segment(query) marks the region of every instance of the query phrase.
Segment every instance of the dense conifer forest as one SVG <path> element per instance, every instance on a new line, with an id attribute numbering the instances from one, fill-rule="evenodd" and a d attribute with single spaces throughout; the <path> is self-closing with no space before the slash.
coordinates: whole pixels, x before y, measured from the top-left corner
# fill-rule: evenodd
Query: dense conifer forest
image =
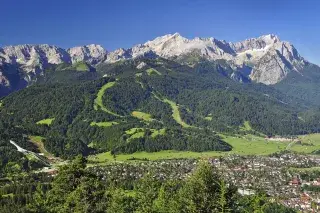
<path id="1" fill-rule="evenodd" d="M 85 155 L 107 151 L 114 153 L 132 153 L 137 151 L 186 150 L 201 152 L 211 150 L 228 151 L 233 148 L 223 141 L 216 133 L 238 134 L 244 131 L 242 127 L 247 123 L 250 127 L 245 133 L 271 136 L 278 135 L 289 136 L 319 131 L 319 109 L 312 104 L 295 97 L 285 95 L 278 90 L 260 84 L 236 82 L 227 77 L 229 73 L 229 68 L 221 62 L 203 62 L 191 67 L 167 60 L 159 59 L 143 59 L 124 61 L 109 65 L 101 64 L 95 69 L 84 72 L 66 69 L 64 65 L 58 65 L 47 70 L 43 76 L 39 76 L 38 83 L 23 90 L 14 93 L 2 99 L 0 109 L 1 121 L 12 127 L 19 127 L 28 135 L 38 135 L 44 137 L 44 144 L 46 149 L 57 156 L 68 158 L 81 154 Z M 143 69 L 136 69 L 137 65 L 142 62 L 149 64 Z M 46 120 L 51 120 L 47 125 L 40 122 Z"/>

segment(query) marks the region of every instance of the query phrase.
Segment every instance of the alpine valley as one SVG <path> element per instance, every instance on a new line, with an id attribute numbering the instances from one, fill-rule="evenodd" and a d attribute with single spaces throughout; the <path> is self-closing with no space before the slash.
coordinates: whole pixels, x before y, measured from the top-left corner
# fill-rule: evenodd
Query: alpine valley
<path id="1" fill-rule="evenodd" d="M 201 38 L 187 39 L 176 33 L 163 36 L 128 49 L 119 49 L 110 52 L 95 44 L 67 49 L 45 44 L 9 46 L 0 48 L 0 212 L 6 213 L 107 212 L 173 213 L 188 212 L 260 212 L 267 213 L 316 212 L 320 207 L 319 187 L 320 119 L 320 68 L 301 56 L 293 45 L 274 35 L 267 35 L 234 43 L 212 38 Z"/>
<path id="2" fill-rule="evenodd" d="M 18 145 L 25 149 L 37 151 L 39 147 L 52 155 L 67 159 L 79 154 L 90 155 L 106 152 L 116 155 L 123 153 L 148 152 L 157 152 L 163 150 L 192 151 L 197 152 L 212 151 L 229 152 L 235 149 L 222 135 L 255 135 L 261 137 L 291 137 L 320 131 L 320 103 L 320 68 L 302 57 L 291 43 L 281 40 L 275 35 L 267 35 L 234 43 L 212 38 L 195 38 L 190 40 L 176 33 L 163 36 L 128 49 L 120 49 L 110 52 L 98 45 L 90 45 L 65 49 L 46 44 L 9 46 L 0 48 L 0 116 L 1 152 L 6 153 L 7 159 L 2 161 L 1 171 L 5 172 L 7 164 L 15 161 L 22 165 L 21 156 L 7 140 L 15 138 Z M 37 136 L 40 142 L 36 145 L 29 140 L 31 136 Z"/>

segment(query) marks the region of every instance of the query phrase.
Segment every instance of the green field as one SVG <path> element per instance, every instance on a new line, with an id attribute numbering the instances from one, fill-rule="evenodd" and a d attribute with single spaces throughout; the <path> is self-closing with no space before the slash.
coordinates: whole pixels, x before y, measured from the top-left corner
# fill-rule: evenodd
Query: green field
<path id="1" fill-rule="evenodd" d="M 54 120 L 56 118 L 47 118 L 49 119 L 44 119 L 37 122 L 36 123 L 36 124 L 41 125 L 46 125 L 50 126 Z"/>
<path id="2" fill-rule="evenodd" d="M 151 137 L 153 137 L 153 138 L 159 135 L 164 135 L 166 131 L 166 129 L 164 128 L 162 129 L 157 130 L 155 129 L 151 129 L 152 132 Z"/>
<path id="3" fill-rule="evenodd" d="M 12 193 L 8 193 L 10 194 L 2 195 L 2 198 L 6 198 L 10 197 L 13 198 L 14 196 L 14 194 Z"/>
<path id="4" fill-rule="evenodd" d="M 245 121 L 243 125 L 243 126 L 240 127 L 241 130 L 248 131 L 252 130 L 252 128 L 249 122 L 250 121 Z"/>
<path id="5" fill-rule="evenodd" d="M 183 127 L 187 128 L 191 127 L 193 127 L 189 125 L 183 121 L 180 115 L 179 108 L 179 106 L 174 102 L 168 99 L 164 99 L 163 102 L 167 103 L 171 106 L 172 110 L 172 115 L 175 121 Z"/>
<path id="6" fill-rule="evenodd" d="M 150 160 L 170 159 L 179 158 L 204 158 L 221 156 L 230 154 L 247 155 L 266 155 L 285 150 L 285 149 L 289 142 L 273 142 L 267 141 L 261 137 L 250 135 L 243 137 L 238 136 L 238 137 L 219 135 L 227 142 L 233 146 L 233 150 L 229 152 L 225 152 L 213 151 L 203 152 L 179 151 L 169 150 L 151 153 L 145 152 L 139 152 L 131 154 L 121 154 L 117 155 L 116 160 L 124 161 L 134 157 L 135 158 L 143 159 L 146 158 Z M 114 160 L 110 152 L 106 152 L 94 156 L 90 156 L 89 159 L 98 163 L 105 162 L 105 161 Z"/>
<path id="7" fill-rule="evenodd" d="M 33 135 L 29 136 L 30 141 L 36 145 L 41 153 L 42 153 L 46 156 L 48 156 L 51 154 L 49 153 L 48 153 L 44 147 L 44 145 L 42 141 L 45 138 L 41 136 L 31 136 Z"/>
<path id="8" fill-rule="evenodd" d="M 106 127 L 108 127 L 119 124 L 118 122 L 91 122 L 90 125 L 91 126 Z"/>
<path id="9" fill-rule="evenodd" d="M 130 135 L 130 138 L 128 140 L 136 138 L 140 138 L 144 137 L 145 132 L 145 128 L 134 128 L 130 129 L 124 132 L 128 135 Z M 158 129 L 160 130 L 154 129 L 149 129 L 151 132 L 151 137 L 157 137 L 159 135 L 164 135 L 166 130 L 165 128 L 161 129 Z"/>
<path id="10" fill-rule="evenodd" d="M 105 94 L 106 90 L 114 86 L 116 82 L 108 82 L 108 83 L 103 86 L 102 86 L 97 95 L 97 97 L 94 101 L 94 109 L 96 110 L 100 109 L 99 108 L 105 112 L 118 117 L 122 117 L 122 116 L 115 113 L 106 108 L 103 104 L 102 98 L 103 100 L 103 95 Z"/>
<path id="11" fill-rule="evenodd" d="M 131 135 L 129 139 L 128 138 L 129 142 L 131 139 L 139 138 L 143 138 L 145 133 L 145 131 L 139 131 Z"/>
<path id="12" fill-rule="evenodd" d="M 125 133 L 129 135 L 131 135 L 135 133 L 140 131 L 144 131 L 144 128 L 131 128 L 133 129 L 126 130 Z"/>
<path id="13" fill-rule="evenodd" d="M 145 121 L 149 122 L 155 119 L 152 119 L 152 115 L 150 114 L 138 111 L 134 111 L 130 114 L 132 114 L 132 116 Z"/>
<path id="14" fill-rule="evenodd" d="M 154 74 L 158 75 L 162 75 L 160 72 L 153 68 L 150 68 L 146 70 L 147 74 L 150 75 L 154 75 Z"/>
<path id="15" fill-rule="evenodd" d="M 172 159 L 177 158 L 190 158 L 209 157 L 222 155 L 220 153 L 216 152 L 205 152 L 199 153 L 195 152 L 181 151 L 166 150 L 166 151 L 155 152 L 151 153 L 145 152 L 139 152 L 131 154 L 120 154 L 116 156 L 116 159 L 120 161 L 125 161 L 131 158 L 137 158 L 142 159 L 146 158 L 150 160 Z M 102 162 L 114 160 L 113 155 L 110 154 L 110 152 L 104 152 L 106 153 L 102 153 L 92 156 L 88 157 L 90 158 L 88 159 L 97 163 L 102 163 Z"/>
<path id="16" fill-rule="evenodd" d="M 289 150 L 301 153 L 309 154 L 313 152 L 313 151 L 320 150 L 320 134 L 311 134 L 307 135 L 299 136 L 299 138 L 301 142 L 301 144 L 299 143 L 295 143 L 291 146 Z"/>
<path id="17" fill-rule="evenodd" d="M 145 129 L 143 128 L 133 128 L 124 132 L 129 135 L 130 135 L 130 138 L 127 140 L 130 141 L 132 139 L 136 138 L 140 138 L 144 137 L 145 131 Z"/>
<path id="18" fill-rule="evenodd" d="M 77 62 L 79 63 L 75 63 L 72 67 L 76 69 L 76 71 L 90 71 L 90 67 L 84 62 Z"/>
<path id="19" fill-rule="evenodd" d="M 207 116 L 206 118 L 205 116 L 205 120 L 212 121 L 212 117 L 211 116 Z"/>
<path id="20" fill-rule="evenodd" d="M 228 143 L 233 146 L 233 150 L 227 153 L 229 153 L 243 155 L 266 155 L 285 150 L 287 145 L 290 143 L 286 142 L 268 141 L 263 138 L 264 137 L 253 136 L 255 135 L 237 136 L 228 136 L 220 135 L 224 141 Z"/>

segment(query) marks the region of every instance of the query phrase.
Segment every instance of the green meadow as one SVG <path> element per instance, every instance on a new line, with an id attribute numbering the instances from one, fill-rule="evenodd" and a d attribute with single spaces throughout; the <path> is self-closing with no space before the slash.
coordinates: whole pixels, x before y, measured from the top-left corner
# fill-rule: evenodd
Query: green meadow
<path id="1" fill-rule="evenodd" d="M 56 118 L 47 118 L 49 119 L 44 119 L 37 122 L 36 123 L 36 124 L 41 125 L 46 125 L 50 126 L 54 120 Z"/>
<path id="2" fill-rule="evenodd" d="M 163 102 L 167 103 L 171 106 L 172 110 L 172 115 L 175 121 L 183 127 L 187 128 L 191 127 L 193 127 L 189 125 L 183 121 L 180 115 L 179 108 L 179 106 L 174 102 L 168 99 L 164 99 Z"/>
<path id="3" fill-rule="evenodd" d="M 146 70 L 147 74 L 150 75 L 162 75 L 160 72 L 153 68 L 150 68 Z"/>
<path id="4" fill-rule="evenodd" d="M 311 134 L 307 135 L 299 136 L 300 142 L 297 142 L 292 145 L 289 150 L 294 151 L 299 153 L 310 154 L 315 151 L 320 150 L 320 134 Z"/>
<path id="5" fill-rule="evenodd" d="M 132 158 L 141 159 L 145 158 L 151 160 L 171 159 L 180 158 L 205 158 L 214 157 L 232 154 L 245 155 L 266 155 L 274 153 L 285 150 L 288 142 L 267 141 L 264 138 L 252 135 L 248 135 L 243 137 L 239 136 L 230 136 L 220 135 L 226 142 L 233 146 L 233 150 L 228 152 L 210 151 L 206 152 L 202 152 L 180 151 L 168 150 L 157 152 L 150 153 L 146 152 L 138 152 L 130 154 L 120 154 L 116 156 L 116 160 L 123 161 L 128 160 Z M 114 157 L 108 152 L 95 155 L 89 157 L 89 160 L 93 161 L 97 163 L 102 163 L 107 161 L 114 160 Z M 164 133 L 166 130 L 159 130 Z M 130 133 L 132 133 L 132 129 Z"/>
<path id="6" fill-rule="evenodd" d="M 132 116 L 137 118 L 141 120 L 143 120 L 149 122 L 153 120 L 152 115 L 150 114 L 138 111 L 133 111 L 131 114 Z"/>
<path id="7" fill-rule="evenodd" d="M 106 127 L 108 127 L 119 124 L 118 122 L 110 122 L 106 121 L 108 122 L 91 122 L 90 125 L 91 126 Z"/>
<path id="8" fill-rule="evenodd" d="M 116 82 L 108 82 L 108 83 L 101 87 L 101 89 L 100 89 L 94 102 L 94 109 L 96 110 L 100 109 L 99 108 L 105 112 L 118 117 L 123 117 L 113 112 L 106 108 L 103 104 L 103 95 L 105 94 L 106 90 L 114 86 Z"/>

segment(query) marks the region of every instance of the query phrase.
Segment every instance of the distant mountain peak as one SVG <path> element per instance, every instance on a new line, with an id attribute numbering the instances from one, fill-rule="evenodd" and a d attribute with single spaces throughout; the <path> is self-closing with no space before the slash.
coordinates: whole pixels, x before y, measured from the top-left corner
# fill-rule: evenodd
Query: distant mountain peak
<path id="1" fill-rule="evenodd" d="M 174 33 L 158 37 L 143 44 L 137 45 L 129 49 L 123 49 L 117 52 L 111 52 L 107 58 L 106 62 L 111 63 L 119 60 L 139 57 L 151 53 L 167 59 L 183 57 L 183 56 L 196 51 L 200 57 L 206 58 L 208 60 L 217 60 L 222 59 L 228 61 L 236 69 L 242 70 L 243 65 L 251 67 L 252 71 L 250 76 L 252 80 L 266 84 L 274 84 L 282 80 L 291 71 L 298 71 L 305 61 L 298 53 L 294 46 L 288 42 L 279 40 L 281 39 L 275 34 L 270 34 L 259 36 L 261 37 L 247 39 L 243 41 L 233 43 L 211 37 L 209 38 L 205 38 L 197 37 L 193 39 L 188 39 L 182 36 L 178 33 Z M 285 70 L 282 74 L 276 73 L 279 77 L 268 80 L 268 78 L 259 78 L 260 74 L 255 74 L 255 72 L 264 72 L 264 66 L 278 70 Z M 278 60 L 264 60 L 267 56 L 276 57 Z M 278 63 L 276 64 L 267 64 L 269 63 Z M 270 71 L 270 75 L 274 75 Z M 269 74 L 264 75 L 269 76 Z"/>
<path id="2" fill-rule="evenodd" d="M 106 51 L 101 45 L 93 44 L 75 47 L 66 50 L 53 45 L 43 44 L 37 45 L 27 44 L 0 48 L 0 69 L 5 64 L 10 64 L 20 69 L 29 75 L 40 73 L 52 64 L 85 62 L 91 65 L 96 65 L 100 63 L 113 63 L 117 61 L 145 57 L 162 57 L 167 59 L 183 61 L 184 57 L 200 57 L 209 61 L 224 60 L 236 71 L 245 70 L 247 77 L 256 82 L 260 82 L 266 84 L 275 84 L 284 79 L 290 71 L 300 72 L 306 62 L 300 55 L 293 45 L 285 41 L 281 41 L 277 35 L 271 34 L 263 35 L 259 37 L 247 39 L 239 42 L 228 42 L 211 37 L 207 38 L 196 37 L 192 39 L 186 38 L 177 33 L 161 36 L 141 44 L 136 45 L 128 49 L 120 48 L 111 52 Z M 2 82 L 5 82 L 5 76 L 2 71 Z M 250 72 L 248 76 L 248 69 Z"/>
<path id="3" fill-rule="evenodd" d="M 80 62 L 81 61 L 85 61 L 91 64 L 96 64 L 104 60 L 106 60 L 105 59 L 107 52 L 101 45 L 93 44 L 89 44 L 91 45 L 80 46 L 71 48 L 67 50 L 70 55 L 72 63 Z"/>

